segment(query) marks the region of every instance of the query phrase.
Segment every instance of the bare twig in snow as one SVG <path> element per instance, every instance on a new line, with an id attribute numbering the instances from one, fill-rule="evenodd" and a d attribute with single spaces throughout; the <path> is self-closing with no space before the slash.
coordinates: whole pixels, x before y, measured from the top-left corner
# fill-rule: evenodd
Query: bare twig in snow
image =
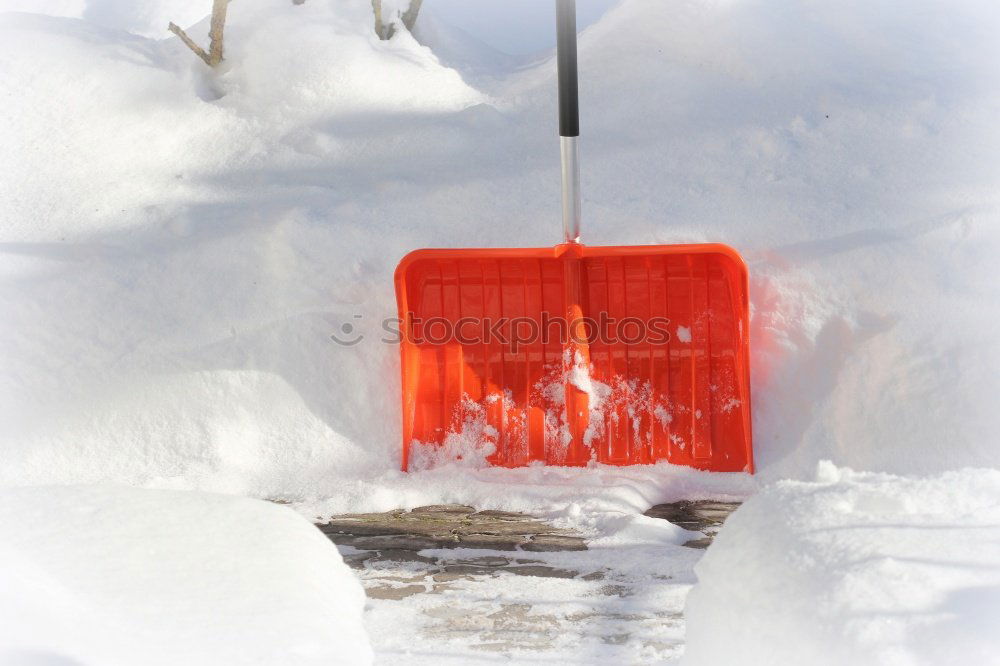
<path id="1" fill-rule="evenodd" d="M 378 37 L 382 40 L 386 40 L 391 37 L 393 30 L 391 23 L 387 24 L 383 21 L 382 10 L 382 0 L 372 0 L 372 5 L 374 14 L 375 30 Z"/>
<path id="2" fill-rule="evenodd" d="M 182 42 L 186 45 L 200 58 L 207 64 L 209 64 L 209 55 L 199 46 L 178 26 L 170 21 L 168 29 L 180 38 Z"/>
<path id="3" fill-rule="evenodd" d="M 171 32 L 178 36 L 185 45 L 209 66 L 216 67 L 223 59 L 223 36 L 228 0 L 213 0 L 213 4 L 209 34 L 210 41 L 208 53 L 199 46 L 178 26 L 171 22 L 168 27 Z"/>
<path id="4" fill-rule="evenodd" d="M 391 16 L 387 17 L 383 15 L 383 11 L 382 0 L 372 0 L 372 4 L 375 21 L 375 32 L 381 40 L 389 40 L 395 33 L 395 17 Z M 410 0 L 408 7 L 402 14 L 400 18 L 404 26 L 408 31 L 412 30 L 417 18 L 423 0 Z"/>
<path id="5" fill-rule="evenodd" d="M 213 4 L 212 15 L 209 34 L 210 39 L 209 60 L 209 65 L 214 67 L 222 61 L 223 57 L 223 33 L 227 10 L 228 0 L 213 0 Z"/>
<path id="6" fill-rule="evenodd" d="M 416 21 L 423 0 L 410 0 L 410 3 L 407 9 L 402 15 L 402 22 L 408 31 L 412 31 Z"/>

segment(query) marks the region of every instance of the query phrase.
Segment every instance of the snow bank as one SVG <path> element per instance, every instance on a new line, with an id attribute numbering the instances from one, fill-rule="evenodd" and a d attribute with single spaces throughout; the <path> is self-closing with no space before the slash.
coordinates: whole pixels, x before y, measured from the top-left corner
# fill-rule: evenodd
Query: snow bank
<path id="1" fill-rule="evenodd" d="M 438 33 L 452 69 L 405 33 L 385 43 L 373 36 L 368 0 L 242 1 L 231 6 L 225 67 L 212 74 L 176 39 L 146 39 L 137 24 L 48 16 L 9 13 L 0 19 L 0 144 L 0 441 L 0 483 L 110 482 L 283 497 L 321 510 L 389 508 L 390 503 L 481 500 L 566 510 L 574 494 L 547 482 L 587 488 L 588 501 L 617 507 L 676 492 L 662 470 L 467 473 L 399 478 L 398 348 L 380 342 L 382 318 L 393 315 L 392 270 L 406 251 L 422 246 L 546 246 L 560 240 L 554 70 L 552 59 L 501 71 L 505 59 L 489 59 L 488 77 L 469 76 L 462 60 L 469 41 Z M 1000 5 L 988 0 L 914 1 L 904 12 L 891 0 L 851 0 L 827 6 L 801 0 L 669 3 L 624 0 L 580 35 L 584 240 L 617 244 L 720 240 L 739 248 L 750 262 L 755 442 L 760 479 L 808 478 L 820 457 L 861 469 L 904 474 L 1000 464 L 996 395 L 1000 394 L 1000 284 L 994 275 L 1000 252 L 1000 126 L 995 122 L 1000 104 Z M 330 340 L 347 323 L 364 338 L 351 347 Z M 204 41 L 204 18 L 189 33 Z M 629 479 L 603 491 L 600 480 Z M 519 482 L 518 492 L 490 490 Z"/>
<path id="2" fill-rule="evenodd" d="M 919 478 L 853 472 L 822 462 L 816 482 L 779 482 L 753 497 L 734 514 L 696 568 L 699 582 L 687 599 L 687 665 L 743 664 L 747 666 L 780 664 L 901 666 L 1000 663 L 1000 500 L 1000 471 L 972 469 Z"/>
<path id="3" fill-rule="evenodd" d="M 369 135 L 392 134 L 434 114 L 452 114 L 482 97 L 407 34 L 383 43 L 371 32 L 370 2 L 317 2 L 298 5 L 248 1 L 229 14 L 226 68 L 216 77 L 175 39 L 157 42 L 82 20 L 13 13 L 0 17 L 0 87 L 6 100 L 0 134 L 14 159 L 0 159 L 0 218 L 3 236 L 0 413 L 4 484 L 101 482 L 203 489 L 264 497 L 315 498 L 331 495 L 347 479 L 369 476 L 396 467 L 391 448 L 398 411 L 388 398 L 397 374 L 388 348 L 374 344 L 365 355 L 335 346 L 328 337 L 368 294 L 373 260 L 357 253 L 359 243 L 371 247 L 372 229 L 351 216 L 331 215 L 330 204 L 367 214 L 351 200 L 370 170 L 394 160 L 382 145 L 367 158 Z M 392 296 L 389 284 L 367 313 L 375 322 Z M 396 252 L 388 251 L 374 271 L 390 273 Z"/>
<path id="4" fill-rule="evenodd" d="M 195 493 L 80 486 L 0 490 L 0 659 L 1 663 L 173 664 L 371 664 L 372 654 L 361 620 L 365 594 L 332 545 L 315 528 L 284 507 L 246 499 Z"/>
<path id="5" fill-rule="evenodd" d="M 0 14 L 0 63 L 5 73 L 0 89 L 11 102 L 5 105 L 0 136 L 16 158 L 0 161 L 4 232 L 7 241 L 54 241 L 83 233 L 140 227 L 153 231 L 183 209 L 199 208 L 199 219 L 220 202 L 235 203 L 225 190 L 241 183 L 279 185 L 297 184 L 280 168 L 304 156 L 306 163 L 342 153 L 338 141 L 322 128 L 334 118 L 343 122 L 369 118 L 372 131 L 400 116 L 461 110 L 483 98 L 407 34 L 386 43 L 371 34 L 371 3 L 318 1 L 294 7 L 261 0 L 248 0 L 229 14 L 226 27 L 226 64 L 216 76 L 164 28 L 165 41 L 147 39 L 101 22 L 21 13 Z M 207 45 L 207 17 L 189 29 L 195 40 Z M 259 169 L 275 167 L 265 178 Z M 185 235 L 182 222 L 174 233 Z"/>

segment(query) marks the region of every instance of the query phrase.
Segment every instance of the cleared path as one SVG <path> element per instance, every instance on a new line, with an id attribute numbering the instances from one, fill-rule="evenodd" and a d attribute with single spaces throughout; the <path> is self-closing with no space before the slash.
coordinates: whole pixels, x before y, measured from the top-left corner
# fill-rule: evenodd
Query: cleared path
<path id="1" fill-rule="evenodd" d="M 382 664 L 562 663 L 674 663 L 683 652 L 683 603 L 694 580 L 692 568 L 736 503 L 686 502 L 652 507 L 646 515 L 666 519 L 706 535 L 679 547 L 613 547 L 588 545 L 583 536 L 550 525 L 531 516 L 452 505 L 423 507 L 409 511 L 339 516 L 318 527 L 334 541 L 362 581 L 369 598 L 365 621 Z"/>

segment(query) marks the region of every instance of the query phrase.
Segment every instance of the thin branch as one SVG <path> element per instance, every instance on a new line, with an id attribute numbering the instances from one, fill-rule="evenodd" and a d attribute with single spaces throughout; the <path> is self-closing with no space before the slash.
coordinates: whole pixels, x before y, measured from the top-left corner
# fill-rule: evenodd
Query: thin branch
<path id="1" fill-rule="evenodd" d="M 410 0 L 410 3 L 406 11 L 402 15 L 402 22 L 408 31 L 412 31 L 422 4 L 423 0 Z"/>
<path id="2" fill-rule="evenodd" d="M 405 12 L 400 16 L 394 16 L 386 23 L 382 8 L 382 0 L 371 0 L 375 19 L 375 32 L 381 40 L 390 40 L 395 33 L 396 29 L 396 18 L 400 18 L 403 25 L 408 31 L 411 31 L 416 21 L 423 0 L 411 0 Z"/>
<path id="3" fill-rule="evenodd" d="M 223 33 L 227 10 L 228 0 L 213 0 L 213 7 L 209 34 L 210 42 L 208 64 L 213 67 L 217 66 L 223 59 Z"/>
<path id="4" fill-rule="evenodd" d="M 183 43 L 187 46 L 200 58 L 207 64 L 211 65 L 209 54 L 207 53 L 199 46 L 178 26 L 170 21 L 168 29 L 180 38 Z"/>
<path id="5" fill-rule="evenodd" d="M 209 33 L 210 43 L 208 54 L 199 46 L 178 26 L 171 21 L 167 28 L 180 38 L 182 42 L 186 45 L 201 59 L 208 65 L 214 68 L 223 60 L 223 33 L 226 16 L 227 5 L 229 0 L 213 0 L 213 3 Z"/>
<path id="6" fill-rule="evenodd" d="M 375 31 L 380 40 L 389 40 L 394 33 L 394 27 L 391 22 L 387 24 L 384 22 L 382 12 L 382 0 L 371 0 L 374 14 L 375 26 Z"/>

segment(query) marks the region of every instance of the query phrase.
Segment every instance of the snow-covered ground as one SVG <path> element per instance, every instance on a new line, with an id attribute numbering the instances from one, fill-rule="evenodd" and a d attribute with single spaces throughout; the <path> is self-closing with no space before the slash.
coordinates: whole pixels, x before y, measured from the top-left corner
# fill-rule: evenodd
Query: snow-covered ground
<path id="1" fill-rule="evenodd" d="M 923 666 L 953 664 L 1000 664 L 1000 496 L 1000 470 L 963 470 L 917 479 L 884 474 L 858 473 L 821 462 L 815 482 L 782 481 L 763 490 L 735 512 L 696 569 L 701 582 L 688 597 L 686 665 L 742 664 L 749 666 L 798 663 L 814 666 Z"/>
<path id="2" fill-rule="evenodd" d="M 361 618 L 364 592 L 331 543 L 306 521 L 287 508 L 251 499 L 201 493 L 86 486 L 44 486 L 0 490 L 0 664 L 122 664 L 165 665 L 188 664 L 371 664 L 372 652 Z"/>
<path id="3" fill-rule="evenodd" d="M 736 2 L 621 0 L 580 34 L 584 242 L 601 245 L 721 240 L 739 249 L 750 263 L 756 477 L 708 475 L 670 468 L 485 470 L 449 467 L 404 476 L 398 468 L 398 349 L 380 342 L 380 320 L 394 314 L 391 272 L 401 255 L 417 246 L 549 246 L 560 239 L 553 61 L 550 52 L 508 55 L 449 25 L 447 11 L 430 1 L 415 33 L 381 43 L 372 33 L 369 0 L 239 1 L 230 6 L 225 64 L 213 74 L 163 27 L 171 19 L 205 40 L 207 1 L 0 0 L 0 58 L 0 463 L 0 485 L 15 486 L 86 483 L 218 492 L 290 501 L 307 517 L 446 502 L 533 512 L 628 547 L 649 504 L 684 497 L 744 497 L 779 479 L 812 481 L 819 460 L 870 472 L 969 479 L 985 473 L 957 469 L 999 467 L 1000 289 L 994 270 L 1000 251 L 1000 8 L 995 2 L 743 0 Z M 348 322 L 365 338 L 349 348 L 329 337 Z M 775 538 L 800 547 L 792 528 Z M 708 590 L 718 570 L 701 569 Z M 782 594 L 813 594 L 805 583 Z M 481 0 L 484 14 L 504 9 Z"/>

